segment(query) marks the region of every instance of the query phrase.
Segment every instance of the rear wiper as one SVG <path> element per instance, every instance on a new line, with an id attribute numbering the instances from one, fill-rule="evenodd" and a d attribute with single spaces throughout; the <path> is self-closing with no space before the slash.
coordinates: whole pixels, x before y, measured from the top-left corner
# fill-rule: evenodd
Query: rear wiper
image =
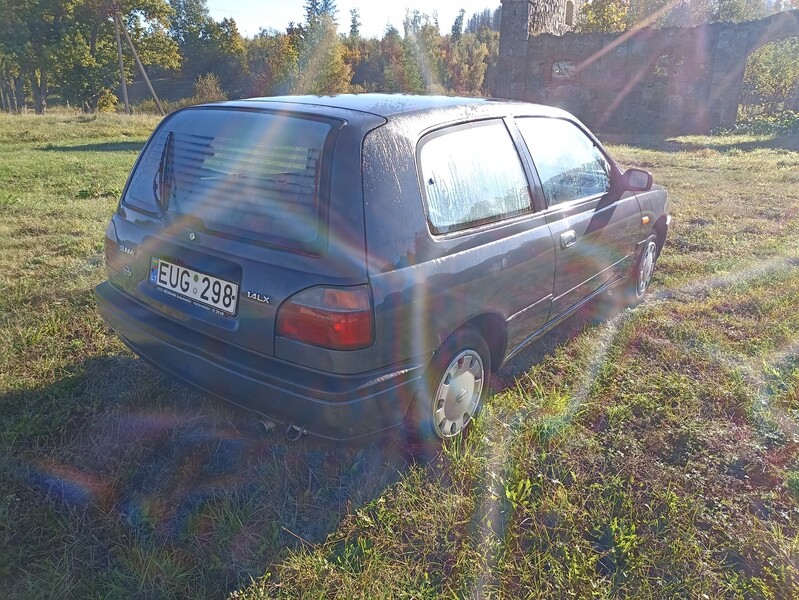
<path id="1" fill-rule="evenodd" d="M 157 200 L 163 216 L 165 216 L 168 210 L 171 197 L 174 191 L 175 184 L 174 171 L 174 133 L 170 132 L 167 136 L 159 165 L 158 176 L 158 189 Z"/>

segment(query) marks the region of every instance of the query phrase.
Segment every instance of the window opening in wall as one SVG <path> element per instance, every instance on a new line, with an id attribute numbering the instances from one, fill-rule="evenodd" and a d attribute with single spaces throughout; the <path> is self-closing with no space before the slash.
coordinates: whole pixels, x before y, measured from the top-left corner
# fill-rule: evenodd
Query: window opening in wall
<path id="1" fill-rule="evenodd" d="M 557 81 L 565 81 L 574 79 L 576 75 L 576 63 L 572 60 L 555 60 L 552 65 L 552 80 Z"/>

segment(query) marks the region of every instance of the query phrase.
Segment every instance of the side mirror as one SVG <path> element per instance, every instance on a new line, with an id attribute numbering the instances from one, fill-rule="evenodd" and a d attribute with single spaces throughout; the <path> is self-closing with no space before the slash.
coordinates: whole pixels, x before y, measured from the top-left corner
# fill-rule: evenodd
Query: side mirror
<path id="1" fill-rule="evenodd" d="M 645 170 L 634 168 L 629 168 L 623 175 L 623 184 L 624 190 L 634 192 L 643 192 L 651 189 L 653 182 L 653 178 L 652 174 Z"/>

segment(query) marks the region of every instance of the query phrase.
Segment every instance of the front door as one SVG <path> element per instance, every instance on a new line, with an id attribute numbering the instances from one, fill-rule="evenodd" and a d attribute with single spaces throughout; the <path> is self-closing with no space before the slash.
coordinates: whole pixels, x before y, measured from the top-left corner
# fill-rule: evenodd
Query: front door
<path id="1" fill-rule="evenodd" d="M 640 232 L 641 214 L 637 198 L 630 193 L 610 202 L 611 165 L 594 140 L 573 122 L 556 118 L 521 118 L 516 121 L 535 164 L 548 206 L 547 216 L 556 252 L 556 270 L 551 317 L 555 317 L 569 310 L 608 282 L 629 271 Z"/>

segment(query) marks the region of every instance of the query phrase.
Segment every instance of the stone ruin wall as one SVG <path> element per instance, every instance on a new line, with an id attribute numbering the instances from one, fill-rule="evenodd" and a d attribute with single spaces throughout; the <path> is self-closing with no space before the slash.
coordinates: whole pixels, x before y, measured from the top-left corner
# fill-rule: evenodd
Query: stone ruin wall
<path id="1" fill-rule="evenodd" d="M 551 35 L 530 35 L 531 0 L 503 0 L 503 11 L 497 96 L 559 106 L 573 113 L 593 129 L 606 132 L 667 134 L 698 133 L 735 123 L 744 72 L 749 55 L 763 44 L 799 35 L 799 10 L 785 11 L 761 20 L 737 24 L 717 23 L 691 28 L 642 29 L 618 34 L 603 33 Z"/>

